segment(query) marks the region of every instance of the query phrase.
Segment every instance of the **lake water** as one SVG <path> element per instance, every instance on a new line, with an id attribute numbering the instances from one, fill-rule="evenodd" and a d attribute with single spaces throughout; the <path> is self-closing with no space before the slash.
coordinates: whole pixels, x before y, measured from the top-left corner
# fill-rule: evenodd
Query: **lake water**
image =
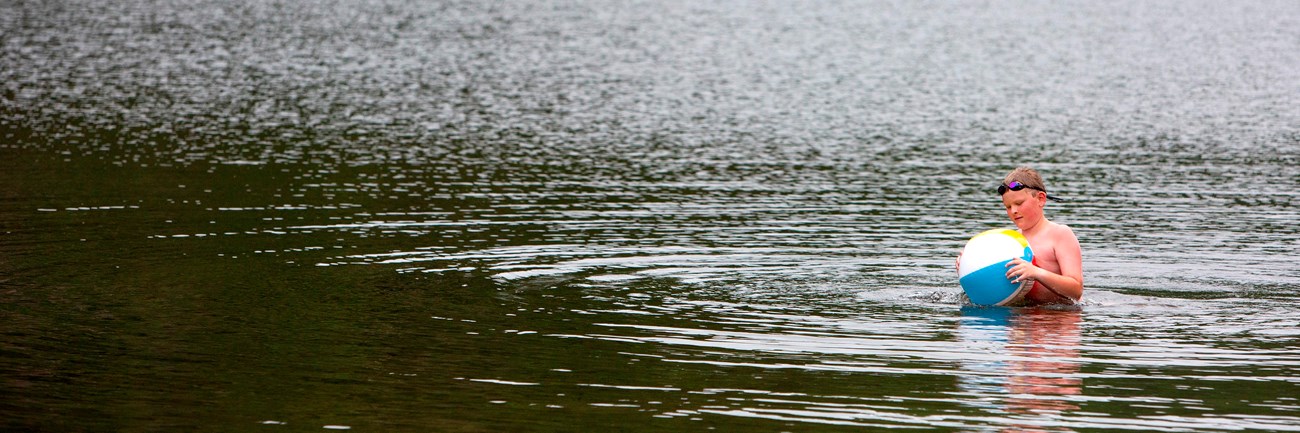
<path id="1" fill-rule="evenodd" d="M 1300 4 L 1293 2 L 632 2 L 628 1 L 74 1 L 0 3 L 0 428 L 7 431 L 867 431 L 899 428 L 947 431 L 1300 431 Z M 962 307 L 952 261 L 966 238 L 984 229 L 1009 226 L 994 190 L 1004 173 L 1022 163 L 1039 168 L 1053 193 L 1071 200 L 1048 205 L 1048 217 L 1073 227 L 1083 246 L 1087 294 L 1078 308 L 984 309 Z"/>

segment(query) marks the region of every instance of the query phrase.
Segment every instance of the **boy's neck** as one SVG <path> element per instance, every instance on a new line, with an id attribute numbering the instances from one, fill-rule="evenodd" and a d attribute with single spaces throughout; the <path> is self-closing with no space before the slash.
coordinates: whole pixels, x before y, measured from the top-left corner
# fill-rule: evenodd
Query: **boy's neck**
<path id="1" fill-rule="evenodd" d="M 1021 230 L 1022 234 L 1027 236 L 1031 235 L 1044 228 L 1048 225 L 1048 220 L 1044 217 L 1040 217 L 1034 224 L 1027 228 Z"/>

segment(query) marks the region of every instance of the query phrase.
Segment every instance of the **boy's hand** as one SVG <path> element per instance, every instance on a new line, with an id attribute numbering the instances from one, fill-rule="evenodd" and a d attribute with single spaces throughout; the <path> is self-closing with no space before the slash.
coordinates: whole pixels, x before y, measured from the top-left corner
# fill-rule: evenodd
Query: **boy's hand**
<path id="1" fill-rule="evenodd" d="M 1024 261 L 1022 258 L 1015 258 L 1006 265 L 1009 269 L 1005 276 L 1014 283 L 1020 283 L 1026 280 L 1033 281 L 1037 280 L 1036 276 L 1040 274 L 1043 270 L 1029 262 Z"/>

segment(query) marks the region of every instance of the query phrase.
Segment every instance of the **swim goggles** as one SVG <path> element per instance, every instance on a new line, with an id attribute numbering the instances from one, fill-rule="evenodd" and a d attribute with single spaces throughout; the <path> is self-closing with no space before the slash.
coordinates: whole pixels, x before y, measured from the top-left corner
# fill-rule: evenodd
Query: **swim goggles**
<path id="1" fill-rule="evenodd" d="M 1019 191 L 1026 188 L 1037 190 L 1046 193 L 1044 189 L 1031 186 L 1022 183 L 1018 181 L 1013 181 L 1009 183 L 1000 185 L 997 190 L 999 195 L 1003 195 L 1008 191 Z M 1048 200 L 1059 201 L 1066 201 L 1057 197 L 1047 194 L 1046 196 Z"/>

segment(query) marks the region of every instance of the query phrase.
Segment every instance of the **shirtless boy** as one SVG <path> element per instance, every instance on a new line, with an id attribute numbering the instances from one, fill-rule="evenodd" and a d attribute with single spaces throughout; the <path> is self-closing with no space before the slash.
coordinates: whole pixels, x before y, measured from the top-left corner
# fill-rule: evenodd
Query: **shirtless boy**
<path id="1" fill-rule="evenodd" d="M 998 190 L 1008 216 L 1028 241 L 1034 255 L 1033 264 L 1017 258 L 1008 264 L 1007 277 L 1017 283 L 1028 280 L 1033 282 L 1033 286 L 1025 296 L 1025 303 L 1031 305 L 1058 303 L 1072 304 L 1080 300 L 1083 290 L 1082 255 L 1078 239 L 1068 226 L 1050 221 L 1044 216 L 1044 208 L 1047 200 L 1059 200 L 1048 194 L 1041 176 L 1032 168 L 1020 167 L 1009 173 Z"/>

